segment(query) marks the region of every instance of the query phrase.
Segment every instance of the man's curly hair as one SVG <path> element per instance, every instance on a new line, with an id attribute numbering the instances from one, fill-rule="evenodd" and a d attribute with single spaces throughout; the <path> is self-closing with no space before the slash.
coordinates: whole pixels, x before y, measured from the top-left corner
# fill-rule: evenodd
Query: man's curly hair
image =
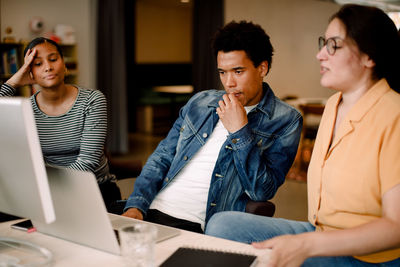
<path id="1" fill-rule="evenodd" d="M 244 50 L 248 57 L 252 61 L 255 67 L 258 67 L 261 62 L 266 61 L 271 69 L 272 57 L 274 50 L 270 41 L 270 38 L 260 26 L 251 22 L 242 21 L 238 22 L 232 21 L 217 31 L 213 39 L 212 46 L 216 57 L 219 51 L 225 52 Z"/>

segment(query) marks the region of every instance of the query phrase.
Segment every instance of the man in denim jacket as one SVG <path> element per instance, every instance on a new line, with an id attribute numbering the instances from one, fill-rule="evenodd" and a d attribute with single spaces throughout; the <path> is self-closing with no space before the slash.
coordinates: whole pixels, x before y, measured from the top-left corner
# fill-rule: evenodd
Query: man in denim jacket
<path id="1" fill-rule="evenodd" d="M 213 44 L 214 51 L 216 55 L 220 79 L 226 91 L 210 90 L 200 92 L 193 96 L 183 108 L 168 135 L 158 146 L 147 162 L 135 183 L 133 192 L 127 201 L 123 215 L 193 231 L 202 232 L 209 218 L 216 212 L 229 210 L 238 211 L 245 211 L 246 204 L 249 200 L 264 201 L 271 199 L 283 182 L 296 154 L 302 126 L 302 118 L 298 111 L 278 99 L 263 78 L 267 75 L 271 65 L 273 49 L 268 36 L 261 27 L 250 22 L 230 22 L 217 32 Z"/>

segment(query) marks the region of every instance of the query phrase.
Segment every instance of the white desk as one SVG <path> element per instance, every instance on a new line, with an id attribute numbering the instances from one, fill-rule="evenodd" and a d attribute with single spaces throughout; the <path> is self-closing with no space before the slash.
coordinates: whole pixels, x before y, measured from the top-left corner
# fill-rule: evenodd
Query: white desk
<path id="1" fill-rule="evenodd" d="M 50 236 L 42 234 L 38 232 L 29 233 L 11 228 L 10 225 L 16 221 L 7 222 L 0 223 L 0 236 L 14 238 L 31 242 L 48 249 L 53 253 L 54 261 L 54 266 L 59 267 L 82 266 L 86 267 L 91 266 L 114 266 L 112 267 L 125 266 L 120 256 L 115 255 L 91 248 Z M 263 266 L 268 259 L 269 250 L 258 250 L 249 245 L 213 237 L 182 230 L 179 235 L 156 244 L 156 262 L 157 266 L 167 259 L 178 247 L 185 246 L 207 248 L 234 251 L 254 254 L 258 256 L 259 263 L 258 266 Z"/>

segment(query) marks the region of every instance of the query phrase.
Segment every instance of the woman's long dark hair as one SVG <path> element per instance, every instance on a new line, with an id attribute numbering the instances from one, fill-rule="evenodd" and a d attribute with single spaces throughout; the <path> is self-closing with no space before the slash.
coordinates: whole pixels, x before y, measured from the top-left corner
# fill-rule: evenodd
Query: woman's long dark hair
<path id="1" fill-rule="evenodd" d="M 373 74 L 376 79 L 386 78 L 391 88 L 400 93 L 400 36 L 394 22 L 379 8 L 351 4 L 343 5 L 340 10 L 331 17 L 330 21 L 336 18 L 340 20 L 345 25 L 347 37 L 354 40 L 360 51 L 369 56 L 375 63 Z"/>

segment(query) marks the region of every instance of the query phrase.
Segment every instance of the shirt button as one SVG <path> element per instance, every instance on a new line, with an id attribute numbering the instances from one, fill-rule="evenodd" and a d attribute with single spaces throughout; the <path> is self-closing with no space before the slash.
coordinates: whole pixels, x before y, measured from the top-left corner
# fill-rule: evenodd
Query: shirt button
<path id="1" fill-rule="evenodd" d="M 188 159 L 187 155 L 186 157 L 185 155 L 183 159 L 186 161 Z"/>
<path id="2" fill-rule="evenodd" d="M 260 147 L 261 147 L 263 141 L 261 138 L 258 143 L 257 141 L 257 146 Z"/>
<path id="3" fill-rule="evenodd" d="M 208 134 L 207 133 L 203 133 L 202 137 L 203 135 L 203 138 L 207 138 Z"/>
<path id="4" fill-rule="evenodd" d="M 232 139 L 232 143 L 235 144 L 238 142 L 238 139 Z"/>
<path id="5" fill-rule="evenodd" d="M 164 179 L 166 183 L 167 181 L 168 183 L 169 178 L 167 177 Z"/>

